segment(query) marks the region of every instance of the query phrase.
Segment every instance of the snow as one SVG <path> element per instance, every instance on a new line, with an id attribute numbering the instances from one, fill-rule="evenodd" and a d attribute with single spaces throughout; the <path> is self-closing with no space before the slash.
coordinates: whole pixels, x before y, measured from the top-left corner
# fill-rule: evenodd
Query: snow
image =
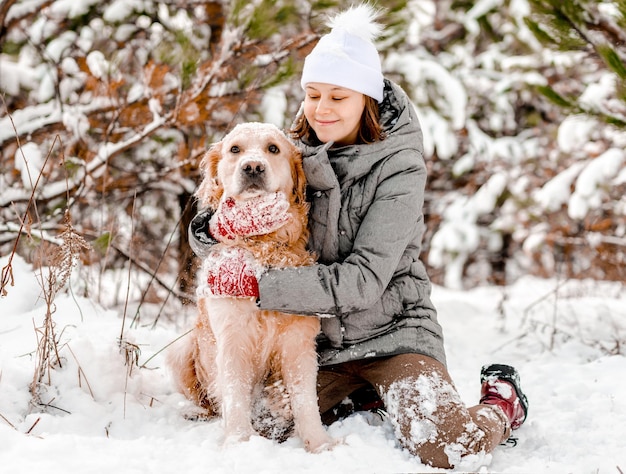
<path id="1" fill-rule="evenodd" d="M 142 6 L 141 2 L 138 0 L 114 0 L 106 9 L 103 18 L 105 21 L 110 22 L 122 21 L 129 16 L 130 13 L 135 9 L 141 12 Z"/>
<path id="2" fill-rule="evenodd" d="M 567 117 L 561 124 L 558 129 L 557 142 L 560 149 L 564 152 L 571 153 L 581 149 L 586 143 L 590 141 L 592 133 L 598 128 L 597 119 L 579 114 Z"/>
<path id="3" fill-rule="evenodd" d="M 448 205 L 443 213 L 444 219 L 438 231 L 432 238 L 429 256 L 429 264 L 439 268 L 446 267 L 445 286 L 449 288 L 463 288 L 463 266 L 472 252 L 476 251 L 480 244 L 481 230 L 476 224 L 480 216 L 489 213 L 495 206 L 497 200 L 507 187 L 506 173 L 502 172 L 493 175 L 474 195 L 463 200 L 458 199 Z M 482 234 L 486 234 L 483 229 Z"/>
<path id="4" fill-rule="evenodd" d="M 15 286 L 8 286 L 8 295 L 1 299 L 0 350 L 0 462 L 3 472 L 91 473 L 320 472 L 447 472 L 425 466 L 398 447 L 391 424 L 371 413 L 357 413 L 328 427 L 329 434 L 344 441 L 331 451 L 309 455 L 296 437 L 281 444 L 256 436 L 247 442 L 221 446 L 223 430 L 220 420 L 193 421 L 184 417 L 194 409 L 173 387 L 171 377 L 164 364 L 165 347 L 183 333 L 193 318 L 192 309 L 160 318 L 156 326 L 145 314 L 137 325 L 130 322 L 134 309 L 109 309 L 79 295 L 82 283 L 74 273 L 71 291 L 57 295 L 53 317 L 63 367 L 51 370 L 51 385 L 43 385 L 42 400 L 49 407 L 32 407 L 28 388 L 35 373 L 37 337 L 35 328 L 41 326 L 46 309 L 40 294 L 39 274 L 17 256 L 12 261 Z M 558 281 L 525 277 L 507 288 L 483 287 L 461 292 L 435 286 L 433 297 L 445 332 L 449 369 L 462 399 L 469 405 L 476 404 L 479 394 L 478 374 L 482 365 L 493 361 L 517 366 L 530 405 L 529 418 L 515 434 L 519 441 L 517 447 L 498 447 L 493 454 L 473 459 L 474 466 L 463 465 L 474 472 L 528 473 L 613 473 L 625 470 L 626 406 L 626 357 L 613 354 L 626 339 L 626 287 L 618 282 Z M 138 360 L 138 366 L 127 366 L 117 344 L 121 337 Z M 106 292 L 126 287 L 126 283 L 112 280 L 102 285 Z M 0 258 L 2 268 L 8 263 L 8 255 Z"/>
<path id="5" fill-rule="evenodd" d="M 539 189 L 534 192 L 534 198 L 543 208 L 549 211 L 556 211 L 565 203 L 569 200 L 570 194 L 570 186 L 586 163 L 579 162 L 557 175 L 545 184 Z"/>
<path id="6" fill-rule="evenodd" d="M 73 0 L 60 0 L 53 3 L 50 7 L 51 12 L 61 17 L 65 17 L 74 18 L 79 17 L 88 13 L 90 7 L 95 4 L 99 0 L 83 0 L 79 1 Z"/>
<path id="7" fill-rule="evenodd" d="M 438 93 L 435 100 L 438 100 L 438 109 L 446 112 L 449 116 L 450 124 L 455 131 L 461 129 L 465 124 L 468 99 L 466 91 L 460 80 L 444 67 L 438 59 L 425 57 L 420 58 L 408 53 L 392 53 L 387 56 L 384 67 L 386 71 L 404 72 L 407 78 L 411 80 L 411 84 L 414 88 L 409 94 L 417 100 L 424 97 L 425 92 L 424 87 L 426 83 L 436 89 Z"/>
<path id="8" fill-rule="evenodd" d="M 275 125 L 280 128 L 291 125 L 289 124 L 285 124 L 285 120 L 287 105 L 287 99 L 285 94 L 281 87 L 274 87 L 267 90 L 261 100 L 260 111 L 264 121 Z"/>
<path id="9" fill-rule="evenodd" d="M 574 219 L 584 219 L 590 208 L 592 209 L 600 207 L 602 203 L 602 187 L 613 178 L 617 176 L 624 164 L 624 153 L 621 149 L 611 148 L 585 166 L 585 167 L 580 173 L 576 181 L 576 188 L 570 199 L 568 207 L 569 215 Z"/>
<path id="10" fill-rule="evenodd" d="M 98 78 L 102 78 L 106 77 L 108 70 L 109 72 L 110 67 L 103 54 L 101 51 L 93 51 L 87 55 L 86 61 L 89 68 L 93 76 Z"/>
<path id="11" fill-rule="evenodd" d="M 59 63 L 64 55 L 66 51 L 75 41 L 77 36 L 75 32 L 71 31 L 66 31 L 59 36 L 54 38 L 46 47 L 46 55 L 50 57 L 55 63 Z"/>
<path id="12" fill-rule="evenodd" d="M 89 120 L 77 107 L 67 106 L 63 113 L 63 125 L 68 129 L 73 131 L 74 136 L 84 138 L 87 134 L 89 130 Z"/>
<path id="13" fill-rule="evenodd" d="M 5 116 L 0 119 L 0 144 L 12 137 L 16 136 L 13 127 L 13 123 L 18 131 L 27 133 L 38 129 L 50 123 L 55 123 L 60 119 L 61 115 L 59 108 L 53 101 L 48 103 L 42 104 L 24 109 L 17 110 L 13 112 L 12 116 Z"/>
<path id="14" fill-rule="evenodd" d="M 467 12 L 465 20 L 465 25 L 468 29 L 468 30 L 474 34 L 477 34 L 480 30 L 478 22 L 479 18 L 484 16 L 487 12 L 499 6 L 499 0 L 480 0 L 475 3 L 473 7 Z"/>
<path id="15" fill-rule="evenodd" d="M 15 158 L 15 169 L 20 172 L 21 178 L 25 189 L 32 190 L 33 186 L 42 170 L 45 163 L 45 158 L 41 153 L 39 147 L 36 143 L 26 142 L 17 152 Z"/>
<path id="16" fill-rule="evenodd" d="M 604 74 L 597 83 L 589 84 L 580 98 L 580 104 L 587 107 L 591 110 L 597 111 L 601 109 L 598 105 L 607 102 L 615 92 L 616 78 L 609 74 Z"/>
<path id="17" fill-rule="evenodd" d="M 33 88 L 37 83 L 37 77 L 35 72 L 26 62 L 28 61 L 22 57 L 19 62 L 12 62 L 5 54 L 0 54 L 0 88 L 8 95 L 17 95 L 22 87 Z"/>

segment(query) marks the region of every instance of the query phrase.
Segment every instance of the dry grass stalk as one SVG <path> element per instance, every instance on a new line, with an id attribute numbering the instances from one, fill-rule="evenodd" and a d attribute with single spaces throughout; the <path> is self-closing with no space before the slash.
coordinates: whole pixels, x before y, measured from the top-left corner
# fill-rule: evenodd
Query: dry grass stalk
<path id="1" fill-rule="evenodd" d="M 128 391 L 128 382 L 132 374 L 134 367 L 138 367 L 139 358 L 141 351 L 139 346 L 121 339 L 119 341 L 120 352 L 125 356 L 125 366 L 127 367 L 124 391 L 124 405 L 123 410 L 125 419 L 126 416 L 126 402 Z"/>
<path id="2" fill-rule="evenodd" d="M 51 370 L 55 367 L 62 367 L 62 359 L 59 353 L 59 340 L 56 334 L 53 315 L 56 310 L 54 301 L 58 292 L 64 288 L 68 282 L 72 271 L 79 259 L 81 252 L 89 248 L 88 244 L 75 230 L 72 225 L 70 210 L 66 209 L 64 219 L 64 229 L 60 236 L 62 242 L 52 256 L 51 264 L 47 269 L 47 276 L 40 275 L 44 301 L 46 305 L 46 312 L 42 326 L 34 328 L 38 339 L 35 373 L 30 388 L 35 405 L 41 405 L 39 387 L 41 383 L 51 384 Z"/>
<path id="3" fill-rule="evenodd" d="M 0 413 L 0 419 L 4 420 L 9 426 L 15 430 L 17 430 L 17 429 L 5 416 Z"/>
<path id="4" fill-rule="evenodd" d="M 67 345 L 67 347 L 75 361 L 78 367 L 78 382 L 80 387 L 82 388 L 82 380 L 84 379 L 86 385 L 93 400 L 94 398 L 95 401 L 95 397 L 93 391 L 84 371 L 77 358 L 73 351 L 71 349 L 69 345 Z"/>

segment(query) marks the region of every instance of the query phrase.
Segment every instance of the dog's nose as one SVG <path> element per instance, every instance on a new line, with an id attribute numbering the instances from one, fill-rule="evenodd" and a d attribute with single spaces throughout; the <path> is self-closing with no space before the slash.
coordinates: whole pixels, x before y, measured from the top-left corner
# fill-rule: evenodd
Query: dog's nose
<path id="1" fill-rule="evenodd" d="M 241 169 L 244 174 L 250 177 L 255 177 L 263 174 L 265 170 L 265 164 L 260 161 L 248 161 L 241 164 Z"/>

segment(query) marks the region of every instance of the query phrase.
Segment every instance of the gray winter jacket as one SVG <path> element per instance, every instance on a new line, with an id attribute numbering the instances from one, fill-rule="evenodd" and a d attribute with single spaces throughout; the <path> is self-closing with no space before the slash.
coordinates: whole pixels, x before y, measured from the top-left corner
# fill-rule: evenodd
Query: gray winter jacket
<path id="1" fill-rule="evenodd" d="M 260 308 L 303 314 L 322 316 L 322 334 L 317 342 L 321 365 L 330 365 L 358 359 L 406 353 L 421 353 L 446 363 L 442 330 L 437 321 L 436 311 L 430 299 L 431 284 L 424 266 L 419 258 L 425 226 L 422 211 L 426 178 L 421 129 L 414 108 L 401 88 L 386 79 L 380 119 L 388 136 L 385 140 L 371 144 L 331 148 L 331 144 L 318 145 L 302 144 L 305 172 L 311 199 L 310 223 L 311 233 L 310 247 L 319 255 L 319 264 L 304 268 L 270 269 L 259 278 Z"/>

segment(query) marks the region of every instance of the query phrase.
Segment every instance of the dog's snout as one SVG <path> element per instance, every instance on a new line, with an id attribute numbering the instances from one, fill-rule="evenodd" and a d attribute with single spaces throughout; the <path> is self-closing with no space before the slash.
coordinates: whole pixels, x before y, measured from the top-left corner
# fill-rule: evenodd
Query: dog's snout
<path id="1" fill-rule="evenodd" d="M 241 169 L 244 174 L 250 177 L 256 177 L 262 175 L 265 171 L 265 164 L 260 161 L 247 161 L 242 164 Z"/>

